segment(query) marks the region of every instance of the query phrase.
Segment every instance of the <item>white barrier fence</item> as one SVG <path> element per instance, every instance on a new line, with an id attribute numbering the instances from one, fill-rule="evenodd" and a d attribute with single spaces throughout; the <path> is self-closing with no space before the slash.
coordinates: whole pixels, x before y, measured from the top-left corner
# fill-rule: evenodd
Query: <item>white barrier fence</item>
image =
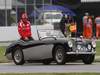
<path id="1" fill-rule="evenodd" d="M 11 26 L 9 27 L 0 27 L 0 42 L 12 41 L 17 40 L 21 37 L 19 36 L 17 26 Z M 38 28 L 38 30 L 41 29 L 53 29 L 53 25 L 50 25 L 46 24 L 44 25 L 40 25 L 36 26 L 36 25 L 31 26 L 32 34 L 33 37 L 36 41 L 38 39 L 37 30 Z"/>

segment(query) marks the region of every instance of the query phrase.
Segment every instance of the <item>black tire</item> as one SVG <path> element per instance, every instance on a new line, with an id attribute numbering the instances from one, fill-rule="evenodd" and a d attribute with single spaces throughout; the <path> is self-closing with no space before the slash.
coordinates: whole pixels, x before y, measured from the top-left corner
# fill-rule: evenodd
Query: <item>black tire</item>
<path id="1" fill-rule="evenodd" d="M 65 48 L 61 45 L 59 45 L 55 47 L 54 52 L 54 59 L 58 65 L 64 65 L 66 62 L 66 53 Z"/>
<path id="2" fill-rule="evenodd" d="M 14 51 L 13 49 L 12 56 L 13 60 L 16 65 L 23 65 L 25 63 L 24 58 L 23 52 L 21 48 L 19 47 L 17 47 L 17 49 L 16 47 Z"/>
<path id="3" fill-rule="evenodd" d="M 53 61 L 49 60 L 43 60 L 43 63 L 44 65 L 48 65 Z"/>
<path id="4" fill-rule="evenodd" d="M 84 64 L 92 64 L 95 58 L 95 54 L 91 55 L 93 54 L 88 54 L 86 55 L 82 55 L 82 60 Z"/>

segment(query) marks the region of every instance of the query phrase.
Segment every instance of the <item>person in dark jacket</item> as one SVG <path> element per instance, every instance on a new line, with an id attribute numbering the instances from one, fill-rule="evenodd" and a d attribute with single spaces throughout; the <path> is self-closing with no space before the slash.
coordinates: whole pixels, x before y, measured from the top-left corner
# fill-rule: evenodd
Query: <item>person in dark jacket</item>
<path id="1" fill-rule="evenodd" d="M 64 34 L 65 29 L 65 25 L 67 22 L 67 14 L 66 16 L 64 15 L 61 20 L 60 25 L 61 32 Z"/>
<path id="2" fill-rule="evenodd" d="M 63 36 L 67 36 L 67 34 L 71 34 L 68 32 L 70 32 L 69 28 L 72 21 L 72 20 L 71 16 L 67 15 L 64 15 L 61 20 L 60 25 L 61 32 L 65 35 Z"/>

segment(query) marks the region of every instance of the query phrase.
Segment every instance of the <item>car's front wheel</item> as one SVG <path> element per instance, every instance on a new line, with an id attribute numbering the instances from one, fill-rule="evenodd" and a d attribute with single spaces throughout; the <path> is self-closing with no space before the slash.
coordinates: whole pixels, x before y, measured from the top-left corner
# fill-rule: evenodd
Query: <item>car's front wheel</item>
<path id="1" fill-rule="evenodd" d="M 57 64 L 62 65 L 64 65 L 66 62 L 66 55 L 65 48 L 63 46 L 59 45 L 55 47 L 54 56 L 54 60 L 55 60 Z"/>
<path id="2" fill-rule="evenodd" d="M 25 63 L 24 58 L 23 52 L 21 48 L 19 46 L 17 49 L 16 47 L 14 51 L 13 49 L 12 56 L 13 60 L 16 65 L 23 65 Z"/>
<path id="3" fill-rule="evenodd" d="M 84 63 L 85 64 L 92 64 L 93 60 L 94 62 L 95 54 L 85 54 L 87 55 L 82 55 L 82 60 Z"/>

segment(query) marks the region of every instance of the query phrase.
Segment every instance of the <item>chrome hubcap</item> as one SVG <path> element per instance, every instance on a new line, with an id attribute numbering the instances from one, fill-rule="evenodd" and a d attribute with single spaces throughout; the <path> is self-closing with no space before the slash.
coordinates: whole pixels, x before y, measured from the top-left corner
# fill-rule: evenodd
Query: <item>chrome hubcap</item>
<path id="1" fill-rule="evenodd" d="M 56 59 L 58 62 L 62 62 L 63 58 L 62 50 L 60 49 L 58 49 L 56 53 Z"/>
<path id="2" fill-rule="evenodd" d="M 20 50 L 18 50 L 14 53 L 14 57 L 15 61 L 19 63 L 20 62 L 22 58 L 22 54 Z"/>

